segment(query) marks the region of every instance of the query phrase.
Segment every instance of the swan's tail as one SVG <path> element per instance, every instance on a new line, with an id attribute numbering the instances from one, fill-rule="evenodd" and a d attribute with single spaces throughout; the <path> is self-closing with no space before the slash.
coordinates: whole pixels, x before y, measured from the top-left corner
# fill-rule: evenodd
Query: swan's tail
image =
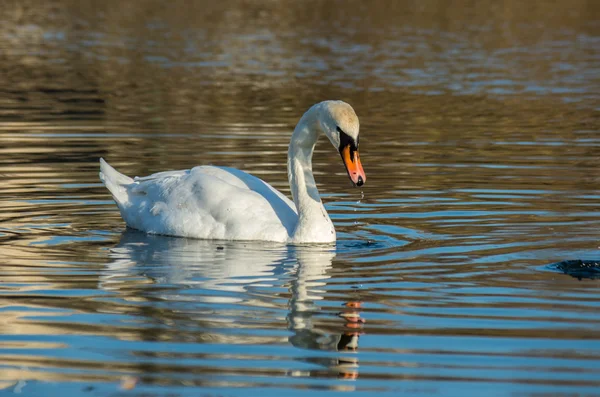
<path id="1" fill-rule="evenodd" d="M 100 158 L 100 171 L 99 176 L 101 180 L 111 193 L 118 205 L 126 204 L 129 200 L 127 185 L 128 185 L 134 182 L 132 178 L 120 173 L 112 167 L 102 158 Z"/>

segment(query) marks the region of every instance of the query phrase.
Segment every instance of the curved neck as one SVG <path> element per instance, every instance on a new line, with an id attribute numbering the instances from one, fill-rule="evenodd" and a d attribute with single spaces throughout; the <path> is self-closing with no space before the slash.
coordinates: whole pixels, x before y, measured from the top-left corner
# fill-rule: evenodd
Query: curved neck
<path id="1" fill-rule="evenodd" d="M 316 104 L 304 114 L 295 129 L 291 139 L 288 154 L 288 178 L 293 198 L 298 214 L 298 221 L 291 240 L 301 240 L 315 242 L 326 242 L 335 241 L 335 231 L 332 223 L 321 201 L 312 170 L 312 157 L 319 133 L 318 122 L 317 118 L 319 109 Z"/>

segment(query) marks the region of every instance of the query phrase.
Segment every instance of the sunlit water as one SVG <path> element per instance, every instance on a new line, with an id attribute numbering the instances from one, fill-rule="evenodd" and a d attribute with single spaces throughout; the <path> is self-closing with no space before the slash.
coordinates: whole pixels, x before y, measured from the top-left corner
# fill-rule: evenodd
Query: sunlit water
<path id="1" fill-rule="evenodd" d="M 23 2 L 4 7 L 0 30 L 0 255 L 0 392 L 40 396 L 86 395 L 203 396 L 313 396 L 347 391 L 355 394 L 488 396 L 600 395 L 600 281 L 596 261 L 600 259 L 600 47 L 591 1 L 563 1 L 546 7 L 532 2 L 372 2 L 233 2 L 132 2 Z M 208 242 L 146 235 L 126 229 L 110 196 L 98 180 L 99 156 L 131 176 L 204 164 L 230 165 L 254 173 L 288 194 L 285 164 L 287 146 L 294 124 L 311 103 L 337 97 L 353 104 L 361 120 L 361 157 L 369 180 L 362 190 L 352 188 L 337 154 L 327 142 L 319 142 L 314 161 L 316 180 L 339 235 L 337 246 L 297 247 L 265 243 Z"/>

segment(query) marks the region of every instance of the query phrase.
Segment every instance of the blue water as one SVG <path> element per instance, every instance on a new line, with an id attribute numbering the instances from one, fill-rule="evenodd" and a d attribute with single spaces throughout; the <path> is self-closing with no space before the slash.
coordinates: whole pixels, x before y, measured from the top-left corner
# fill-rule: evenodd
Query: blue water
<path id="1" fill-rule="evenodd" d="M 408 396 L 600 396 L 600 284 L 596 264 L 600 257 L 600 187 L 599 42 L 592 4 L 583 0 L 559 1 L 550 5 L 518 2 L 355 2 L 179 2 L 103 3 L 62 0 L 46 4 L 26 0 L 5 5 L 0 26 L 0 178 L 0 394 L 36 396 L 294 396 L 338 394 Z M 295 246 L 254 242 L 204 241 L 152 236 L 126 229 L 111 196 L 97 178 L 100 156 L 130 176 L 211 163 L 251 171 L 288 195 L 286 156 L 291 131 L 301 114 L 315 102 L 336 97 L 354 105 L 361 122 L 361 158 L 369 180 L 360 190 L 351 187 L 339 158 L 327 142 L 318 144 L 314 161 L 315 178 L 338 235 L 337 245 Z"/>

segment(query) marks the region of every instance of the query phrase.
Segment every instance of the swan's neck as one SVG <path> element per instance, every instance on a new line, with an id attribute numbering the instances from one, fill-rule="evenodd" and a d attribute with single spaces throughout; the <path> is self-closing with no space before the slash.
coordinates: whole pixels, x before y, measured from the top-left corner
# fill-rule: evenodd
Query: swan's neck
<path id="1" fill-rule="evenodd" d="M 292 242 L 331 242 L 336 240 L 335 230 L 321 200 L 312 171 L 312 157 L 319 133 L 317 115 L 319 110 L 312 107 L 300 120 L 293 133 L 288 153 L 288 176 L 293 198 L 298 214 L 298 222 L 292 236 Z"/>

